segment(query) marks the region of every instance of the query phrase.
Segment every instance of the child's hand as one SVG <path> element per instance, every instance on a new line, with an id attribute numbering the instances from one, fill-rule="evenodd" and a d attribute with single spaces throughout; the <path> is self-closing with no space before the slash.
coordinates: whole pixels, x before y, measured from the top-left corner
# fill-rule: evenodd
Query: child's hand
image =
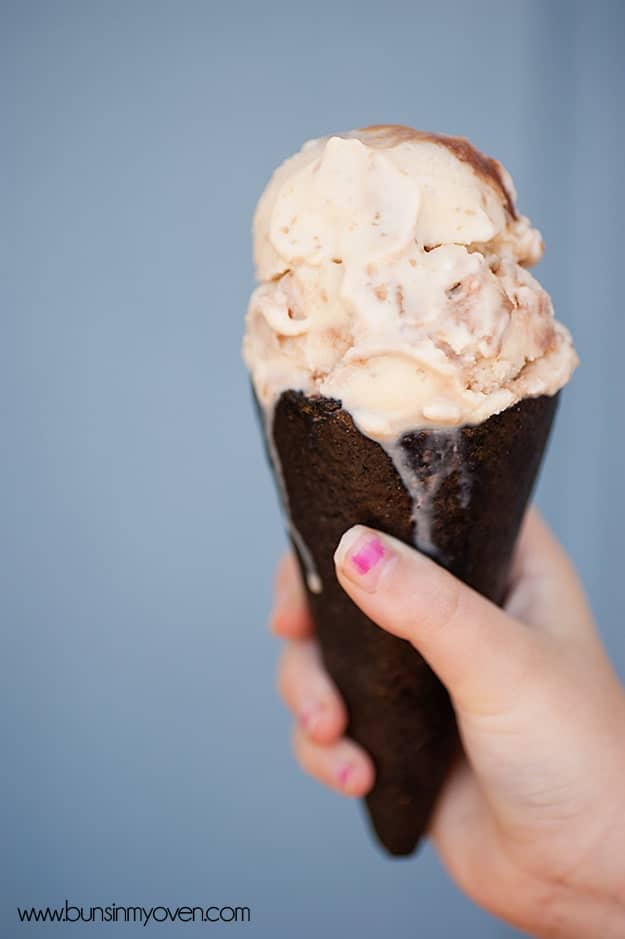
<path id="1" fill-rule="evenodd" d="M 453 771 L 436 808 L 429 833 L 451 877 L 476 903 L 519 927 L 545 937 L 625 937 L 625 695 L 603 651 L 578 580 L 568 558 L 534 511 L 527 517 L 513 567 L 505 613 L 418 552 L 389 537 L 356 525 L 343 536 L 335 557 L 338 580 L 356 604 L 383 629 L 412 642 L 448 688 L 456 712 L 465 754 Z M 294 560 L 289 556 L 279 568 L 272 630 L 288 640 L 280 666 L 278 687 L 297 720 L 293 744 L 301 766 L 318 779 L 350 795 L 361 796 L 373 785 L 374 768 L 367 754 L 345 736 L 346 710 L 320 659 Z"/>

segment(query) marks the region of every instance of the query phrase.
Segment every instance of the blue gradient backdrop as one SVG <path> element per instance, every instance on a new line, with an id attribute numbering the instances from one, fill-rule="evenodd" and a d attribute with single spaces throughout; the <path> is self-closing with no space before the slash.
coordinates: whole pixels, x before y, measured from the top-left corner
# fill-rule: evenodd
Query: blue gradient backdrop
<path id="1" fill-rule="evenodd" d="M 254 203 L 274 165 L 309 137 L 362 124 L 391 121 L 466 135 L 512 170 L 523 208 L 543 230 L 548 249 L 539 273 L 578 344 L 583 363 L 566 395 L 537 497 L 581 570 L 615 665 L 625 675 L 621 570 L 624 531 L 623 350 L 624 71 L 625 5 L 621 2 L 315 2 L 80 2 L 24 2 L 0 5 L 2 302 L 0 512 L 2 904 L 2 936 L 45 931 L 16 925 L 16 904 L 79 903 L 248 904 L 254 917 L 246 932 L 273 939 L 326 936 L 489 937 L 514 935 L 456 893 L 429 847 L 409 862 L 389 862 L 369 841 L 358 806 L 321 789 L 298 772 L 288 748 L 289 721 L 273 690 L 276 645 L 265 631 L 272 568 L 284 542 L 271 481 L 264 462 L 239 353 L 244 310 L 252 282 L 249 229 Z M 194 935 L 202 927 L 177 925 L 162 934 Z M 72 935 L 92 934 L 94 927 L 74 927 Z"/>

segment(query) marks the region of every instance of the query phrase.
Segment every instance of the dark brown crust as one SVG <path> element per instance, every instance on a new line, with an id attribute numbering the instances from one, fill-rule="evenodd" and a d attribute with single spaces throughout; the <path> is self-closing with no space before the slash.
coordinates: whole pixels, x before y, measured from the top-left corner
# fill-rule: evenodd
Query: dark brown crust
<path id="1" fill-rule="evenodd" d="M 416 141 L 429 141 L 443 145 L 462 161 L 469 164 L 476 173 L 484 179 L 493 184 L 503 199 L 506 209 L 514 219 L 518 218 L 512 196 L 505 185 L 501 169 L 501 164 L 496 160 L 484 154 L 472 145 L 467 138 L 451 136 L 425 131 L 419 131 L 403 125 L 371 125 L 360 130 L 364 133 L 370 133 L 380 136 L 385 142 L 385 146 L 394 146 L 403 142 Z"/>
<path id="2" fill-rule="evenodd" d="M 415 536 L 411 499 L 388 455 L 377 443 L 361 434 L 339 402 L 289 391 L 281 396 L 274 415 L 274 438 L 287 491 L 291 518 L 315 560 L 324 591 L 307 594 L 326 665 L 346 701 L 350 717 L 349 732 L 374 757 L 377 773 L 375 787 L 367 798 L 368 811 L 380 841 L 391 854 L 411 854 L 424 833 L 454 753 L 457 739 L 454 715 L 446 690 L 413 647 L 378 628 L 352 603 L 336 581 L 332 555 L 343 532 L 357 522 L 373 526 L 412 544 Z M 433 537 L 441 563 L 497 603 L 503 599 L 511 553 L 555 413 L 557 397 L 526 400 L 476 426 L 461 428 L 464 473 L 471 476 L 469 492 L 458 470 L 451 472 L 434 495 Z M 401 438 L 405 454 L 424 485 L 438 472 L 453 438 L 445 431 L 416 431 Z"/>

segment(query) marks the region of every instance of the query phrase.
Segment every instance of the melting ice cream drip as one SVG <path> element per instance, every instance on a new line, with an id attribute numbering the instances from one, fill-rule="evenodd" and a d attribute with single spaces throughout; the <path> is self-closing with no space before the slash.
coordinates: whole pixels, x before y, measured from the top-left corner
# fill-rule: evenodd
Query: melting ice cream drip
<path id="1" fill-rule="evenodd" d="M 467 508 L 470 499 L 472 483 L 463 452 L 463 439 L 461 429 L 414 431 L 404 434 L 392 444 L 384 446 L 412 500 L 412 519 L 415 523 L 414 542 L 418 549 L 436 559 L 442 559 L 440 550 L 434 541 L 433 535 L 435 499 L 444 481 L 456 473 L 458 482 L 457 495 L 461 508 Z M 417 464 L 416 456 L 403 445 L 405 440 L 419 434 L 426 434 L 427 443 Z M 430 470 L 429 476 L 422 472 L 425 463 Z"/>
<path id="2" fill-rule="evenodd" d="M 288 532 L 300 555 L 306 572 L 306 582 L 309 590 L 313 593 L 318 594 L 322 592 L 323 586 L 322 581 L 317 571 L 315 562 L 311 552 L 300 533 L 291 520 L 289 509 L 289 501 L 281 463 L 274 439 L 273 430 L 275 403 L 270 406 L 262 407 L 265 427 L 265 435 L 270 458 L 280 493 L 281 500 L 286 520 Z"/>
<path id="3" fill-rule="evenodd" d="M 295 544 L 304 564 L 306 571 L 306 580 L 309 590 L 313 593 L 318 594 L 322 592 L 323 586 L 321 579 L 316 570 L 314 559 L 310 550 L 299 532 L 289 519 L 288 524 L 289 534 Z"/>

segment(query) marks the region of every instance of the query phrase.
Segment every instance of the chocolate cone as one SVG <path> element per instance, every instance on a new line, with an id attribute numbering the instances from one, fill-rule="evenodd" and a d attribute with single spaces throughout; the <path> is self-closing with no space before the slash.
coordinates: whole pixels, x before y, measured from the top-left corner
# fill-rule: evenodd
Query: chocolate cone
<path id="1" fill-rule="evenodd" d="M 455 718 L 447 691 L 410 643 L 392 636 L 373 624 L 350 600 L 336 580 L 332 556 L 343 532 L 356 523 L 372 526 L 424 550 L 457 576 L 497 603 L 503 600 L 514 543 L 539 466 L 557 404 L 557 396 L 527 399 L 480 424 L 450 431 L 420 430 L 403 435 L 400 444 L 404 465 L 401 477 L 392 459 L 378 443 L 360 433 L 339 401 L 288 391 L 280 396 L 273 417 L 273 438 L 268 447 L 281 464 L 275 467 L 293 528 L 292 537 L 305 581 L 312 559 L 323 590 L 314 593 L 314 578 L 308 577 L 308 597 L 325 664 L 347 703 L 350 735 L 370 753 L 376 765 L 376 785 L 366 800 L 373 827 L 383 845 L 394 856 L 412 853 L 424 833 L 457 745 Z M 410 476 L 417 487 L 422 508 L 414 511 L 413 500 L 402 480 Z"/>

